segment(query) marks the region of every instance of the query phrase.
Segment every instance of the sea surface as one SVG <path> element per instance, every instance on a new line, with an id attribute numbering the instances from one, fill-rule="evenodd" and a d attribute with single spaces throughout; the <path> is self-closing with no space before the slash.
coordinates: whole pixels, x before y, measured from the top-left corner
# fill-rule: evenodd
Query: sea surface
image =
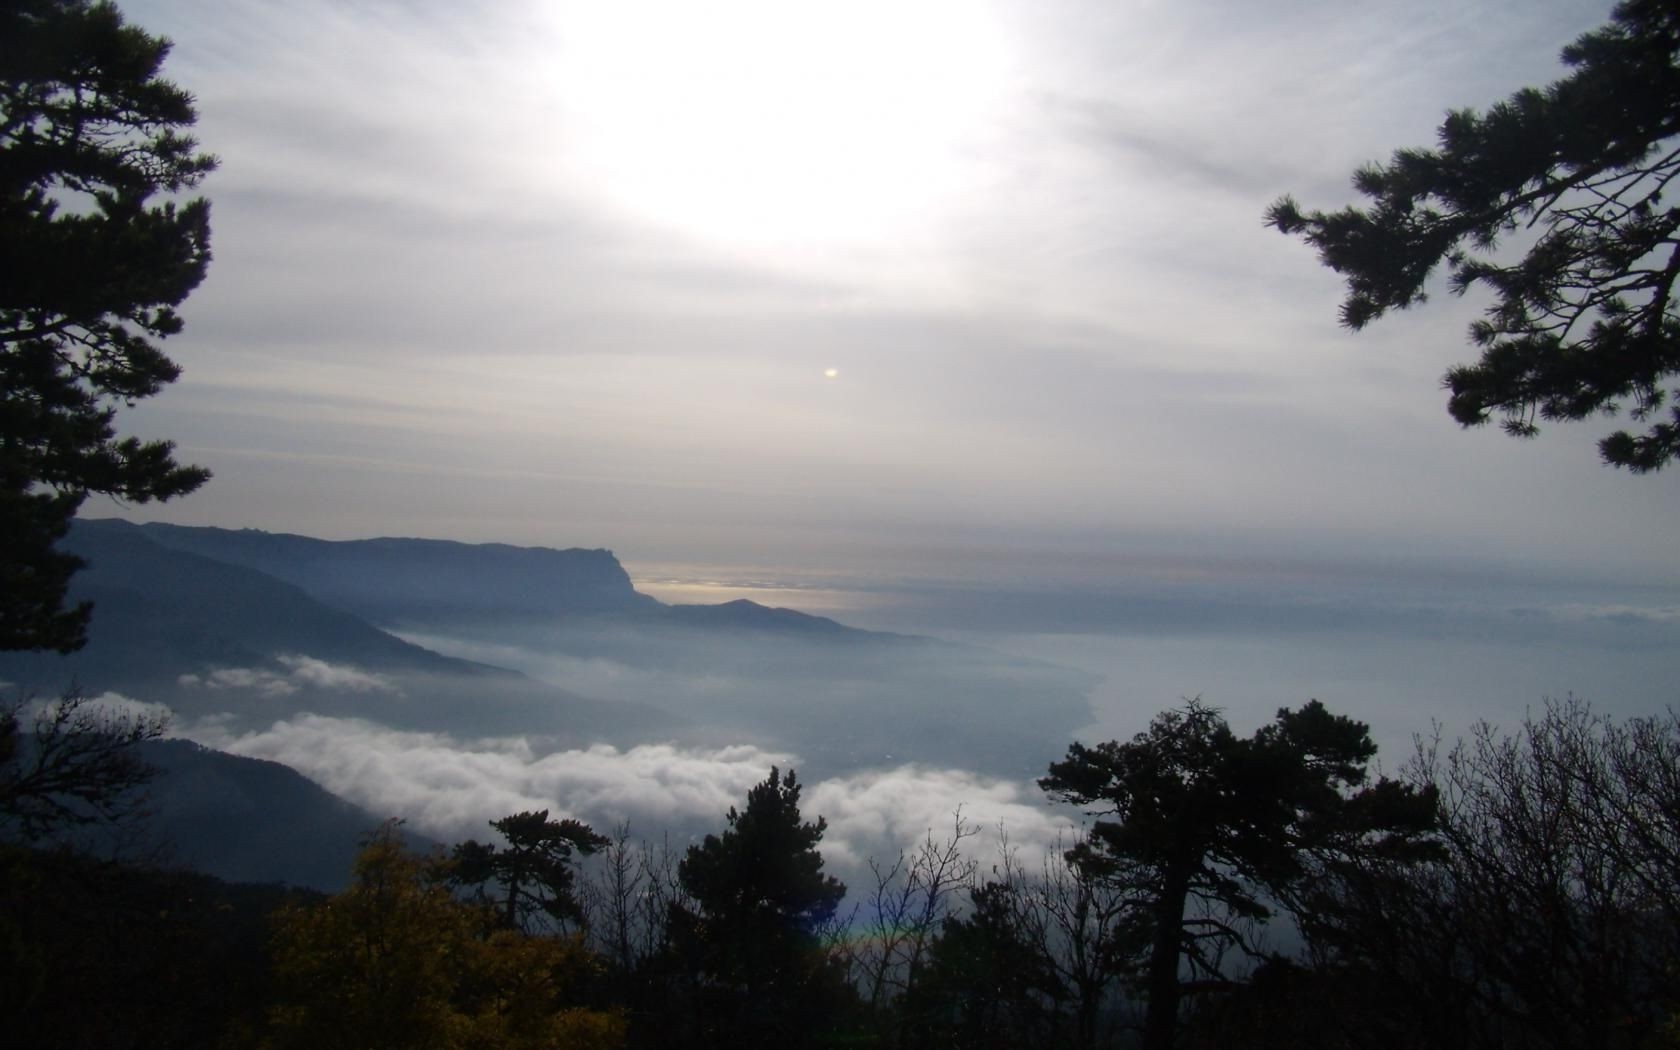
<path id="1" fill-rule="evenodd" d="M 823 615 L 863 628 L 925 634 L 994 648 L 1092 672 L 1100 680 L 1090 693 L 1095 719 L 1083 734 L 1088 740 L 1123 739 L 1144 729 L 1153 714 L 1193 696 L 1222 709 L 1236 730 L 1248 732 L 1283 708 L 1313 699 L 1370 724 L 1386 769 L 1405 759 L 1419 738 L 1463 736 L 1482 720 L 1513 729 L 1548 701 L 1578 696 L 1615 718 L 1655 714 L 1680 705 L 1680 589 L 1660 585 L 1449 573 L 1362 573 L 1344 568 L 1314 572 L 1298 567 L 1222 580 L 1217 573 L 1163 573 L 1043 585 L 954 579 L 889 579 L 735 566 L 627 563 L 638 589 L 668 602 L 718 602 L 742 598 Z"/>

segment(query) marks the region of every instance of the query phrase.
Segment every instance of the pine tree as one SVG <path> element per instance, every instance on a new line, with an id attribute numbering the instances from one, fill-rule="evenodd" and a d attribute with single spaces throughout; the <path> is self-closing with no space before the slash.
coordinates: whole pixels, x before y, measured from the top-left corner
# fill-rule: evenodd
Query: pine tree
<path id="1" fill-rule="evenodd" d="M 828 1027 L 848 996 L 849 988 L 825 951 L 822 936 L 832 922 L 846 888 L 824 872 L 818 848 L 827 824 L 803 822 L 799 808 L 800 786 L 791 770 L 784 779 L 774 767 L 768 778 L 750 790 L 745 811 L 729 810 L 727 830 L 689 848 L 678 870 L 680 882 L 695 904 L 678 908 L 672 917 L 672 943 L 679 965 L 694 977 L 699 1040 L 703 1045 L 741 1047 L 795 1047 L 809 1045 Z"/>
<path id="2" fill-rule="evenodd" d="M 1373 850 L 1395 855 L 1427 847 L 1420 837 L 1433 825 L 1435 798 L 1386 779 L 1367 784 L 1367 764 L 1376 752 L 1365 725 L 1330 713 L 1316 700 L 1295 711 L 1279 710 L 1276 720 L 1248 738 L 1237 738 L 1218 711 L 1194 700 L 1180 709 L 1164 712 L 1128 743 L 1072 744 L 1065 760 L 1052 764 L 1039 785 L 1054 798 L 1084 807 L 1097 818 L 1086 840 L 1069 852 L 1069 862 L 1091 876 L 1109 879 L 1136 889 L 1149 904 L 1150 949 L 1143 963 L 1143 991 L 1147 1001 L 1142 1045 L 1148 1050 L 1167 1050 L 1173 1041 L 1181 994 L 1181 972 L 1216 982 L 1222 980 L 1219 951 L 1251 948 L 1241 924 L 1271 918 L 1274 906 L 1294 903 L 1326 867 Z"/>
<path id="3" fill-rule="evenodd" d="M 1543 89 L 1523 89 L 1481 115 L 1469 109 L 1450 113 L 1439 129 L 1439 149 L 1400 149 L 1387 165 L 1370 165 L 1357 171 L 1353 185 L 1371 202 L 1366 208 L 1305 212 L 1287 195 L 1269 209 L 1265 222 L 1314 246 L 1324 264 L 1347 277 L 1341 321 L 1356 331 L 1389 311 L 1423 302 L 1431 275 L 1445 261 L 1456 294 L 1479 285 L 1493 293 L 1493 303 L 1469 332 L 1482 357 L 1445 373 L 1449 413 L 1464 427 L 1484 424 L 1497 414 L 1515 437 L 1537 434 L 1537 420 L 1578 420 L 1623 412 L 1644 431 L 1611 433 L 1598 444 L 1605 462 L 1639 473 L 1655 471 L 1680 454 L 1680 393 L 1671 386 L 1680 371 L 1680 322 L 1674 290 L 1680 271 L 1680 211 L 1668 190 L 1680 169 L 1680 7 L 1671 0 L 1626 0 L 1614 9 L 1611 23 L 1578 39 L 1561 54 L 1573 73 Z M 1521 253 L 1500 251 L 1508 240 L 1529 246 Z"/>
<path id="4" fill-rule="evenodd" d="M 208 478 L 208 470 L 176 463 L 170 443 L 116 436 L 117 410 L 157 394 L 180 370 L 155 344 L 183 327 L 176 309 L 203 278 L 210 260 L 209 205 L 201 198 L 178 203 L 175 196 L 198 185 L 216 163 L 183 131 L 197 120 L 191 95 L 158 75 L 171 44 L 126 23 L 114 5 L 84 0 L 15 0 L 0 7 L 0 649 L 76 649 L 84 642 L 89 606 L 64 607 L 66 586 L 80 561 L 54 548 L 89 493 L 107 494 L 134 503 L 168 499 L 194 490 Z"/>

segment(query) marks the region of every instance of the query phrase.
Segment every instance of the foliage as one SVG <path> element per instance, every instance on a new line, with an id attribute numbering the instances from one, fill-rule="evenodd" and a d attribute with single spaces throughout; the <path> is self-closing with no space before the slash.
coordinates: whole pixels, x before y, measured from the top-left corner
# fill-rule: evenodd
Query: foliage
<path id="1" fill-rule="evenodd" d="M 673 956 L 691 983 L 700 1045 L 745 1047 L 807 1045 L 830 1027 L 851 998 L 851 991 L 824 942 L 846 888 L 824 872 L 819 847 L 826 821 L 803 822 L 799 808 L 800 787 L 792 770 L 784 779 L 774 767 L 766 780 L 750 789 L 745 810 L 729 810 L 727 830 L 689 848 L 677 871 L 682 886 L 694 904 L 675 908 L 670 922 Z"/>
<path id="2" fill-rule="evenodd" d="M 74 650 L 84 642 L 88 606 L 63 607 L 66 584 L 80 562 L 52 549 L 85 497 L 96 492 L 140 503 L 191 492 L 210 476 L 203 468 L 176 464 L 170 443 L 116 436 L 117 408 L 154 395 L 179 375 L 179 369 L 155 344 L 183 327 L 176 308 L 201 281 L 209 262 L 209 206 L 202 198 L 179 203 L 173 197 L 197 185 L 216 164 L 184 131 L 196 121 L 192 96 L 158 75 L 170 44 L 124 22 L 115 5 L 84 0 L 17 0 L 0 9 L 0 472 L 0 627 L 0 648 Z"/>
<path id="3" fill-rule="evenodd" d="M 1482 425 L 1498 412 L 1508 433 L 1522 437 L 1537 433 L 1536 419 L 1575 420 L 1624 410 L 1645 432 L 1618 431 L 1599 442 L 1604 461 L 1637 473 L 1657 470 L 1680 453 L 1680 394 L 1669 386 L 1680 372 L 1680 316 L 1676 312 L 1675 283 L 1680 274 L 1680 209 L 1664 198 L 1680 166 L 1680 8 L 1669 0 L 1625 0 L 1614 9 L 1611 22 L 1565 48 L 1561 57 L 1573 72 L 1543 89 L 1524 89 L 1481 115 L 1469 109 L 1450 113 L 1439 130 L 1439 149 L 1400 149 L 1388 164 L 1360 168 L 1353 184 L 1372 203 L 1335 212 L 1303 212 L 1289 196 L 1278 200 L 1267 213 L 1267 223 L 1316 247 L 1324 264 L 1347 277 L 1342 323 L 1357 330 L 1390 310 L 1422 302 L 1431 273 L 1445 260 L 1455 293 L 1481 284 L 1495 299 L 1469 332 L 1482 358 L 1446 372 L 1450 414 L 1463 426 Z"/>
<path id="4" fill-rule="evenodd" d="M 278 1000 L 270 1015 L 269 1045 L 276 1047 L 343 1048 L 604 1048 L 622 1045 L 623 1024 L 619 1016 L 576 1006 L 577 986 L 592 973 L 596 963 L 577 938 L 533 938 L 501 926 L 487 909 L 454 899 L 447 886 L 447 865 L 413 856 L 404 851 L 394 823 L 387 823 L 370 840 L 357 862 L 353 887 L 322 904 L 288 908 L 278 919 L 273 950 Z"/>
<path id="5" fill-rule="evenodd" d="M 143 801 L 138 791 L 152 776 L 152 771 L 135 753 L 138 743 L 159 738 L 167 727 L 163 717 L 126 714 L 88 701 L 79 691 L 72 691 L 57 700 L 37 706 L 31 715 L 26 704 L 18 700 L 0 709 L 0 833 L 28 842 L 38 842 L 58 832 L 96 823 L 118 823 L 133 816 Z"/>
<path id="6" fill-rule="evenodd" d="M 574 855 L 589 856 L 610 842 L 587 825 L 572 819 L 550 820 L 548 810 L 520 812 L 489 823 L 504 838 L 504 847 L 469 840 L 454 847 L 451 880 L 457 885 L 478 887 L 482 894 L 491 881 L 499 885 L 501 918 L 506 927 L 531 932 L 544 932 L 582 923 L 583 913 L 574 892 Z"/>
<path id="7" fill-rule="evenodd" d="M 1149 953 L 1143 963 L 1144 1047 L 1170 1047 L 1179 1011 L 1181 967 L 1199 982 L 1222 983 L 1221 952 L 1232 947 L 1253 951 L 1241 923 L 1269 919 L 1274 902 L 1289 904 L 1327 868 L 1367 853 L 1402 855 L 1416 850 L 1433 817 L 1433 797 L 1386 780 L 1369 783 L 1366 766 L 1376 751 L 1365 725 L 1330 713 L 1317 700 L 1278 716 L 1248 739 L 1237 738 L 1216 710 L 1193 701 L 1156 717 L 1149 728 L 1126 743 L 1075 744 L 1039 783 L 1047 792 L 1098 817 L 1086 840 L 1069 852 L 1069 862 L 1086 873 L 1121 885 L 1140 895 Z"/>

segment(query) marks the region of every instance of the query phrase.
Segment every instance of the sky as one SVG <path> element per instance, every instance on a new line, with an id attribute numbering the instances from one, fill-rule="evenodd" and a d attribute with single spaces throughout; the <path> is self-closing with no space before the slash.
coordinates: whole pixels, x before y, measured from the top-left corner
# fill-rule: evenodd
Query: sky
<path id="1" fill-rule="evenodd" d="M 214 263 L 169 348 L 185 377 L 124 420 L 216 473 L 204 490 L 165 507 L 89 507 L 87 512 L 348 538 L 389 534 L 614 549 L 631 567 L 744 566 L 809 573 L 1087 579 L 1093 566 L 1252 561 L 1516 566 L 1515 571 L 1626 582 L 1680 584 L 1671 528 L 1680 500 L 1673 476 L 1634 478 L 1599 465 L 1593 445 L 1609 423 L 1554 426 L 1530 443 L 1457 427 L 1445 413 L 1440 373 L 1468 356 L 1464 329 L 1479 307 L 1446 294 L 1356 335 L 1337 326 L 1340 283 L 1304 246 L 1262 226 L 1265 206 L 1287 191 L 1311 207 L 1349 203 L 1351 170 L 1400 146 L 1428 143 L 1443 113 L 1557 77 L 1559 47 L 1607 18 L 1605 2 L 1010 2 L 442 2 L 438 0 L 127 0 L 129 19 L 176 42 L 166 72 L 198 96 L 200 142 L 222 160 L 202 190 L 213 202 Z"/>
<path id="2" fill-rule="evenodd" d="M 123 419 L 216 473 L 200 492 L 161 507 L 89 503 L 83 513 L 346 538 L 393 535 L 614 549 L 644 591 L 672 601 L 753 597 L 870 626 L 991 642 L 1100 673 L 1094 733 L 1125 737 L 1174 698 L 1204 693 L 1244 731 L 1312 695 L 1370 721 L 1388 756 L 1436 721 L 1462 732 L 1478 716 L 1514 720 L 1543 697 L 1585 691 L 1622 715 L 1673 704 L 1680 603 L 1676 473 L 1636 477 L 1601 466 L 1594 445 L 1612 422 L 1549 426 L 1533 442 L 1459 428 L 1446 413 L 1441 373 L 1472 356 L 1465 331 L 1484 303 L 1446 292 L 1355 335 L 1336 323 L 1342 285 L 1305 246 L 1263 226 L 1264 209 L 1285 192 L 1312 208 L 1350 204 L 1354 168 L 1431 140 L 1444 114 L 1558 78 L 1560 47 L 1608 19 L 1608 0 L 1178 0 L 514 1 L 124 0 L 130 20 L 176 42 L 166 71 L 199 98 L 201 143 L 222 161 L 202 189 L 213 203 L 214 264 L 168 348 L 184 378 Z M 448 833 L 514 807 L 554 801 L 603 825 L 624 816 L 657 824 L 683 798 L 712 813 L 787 756 L 759 750 L 525 753 L 520 742 L 438 739 L 309 717 L 211 744 L 289 762 L 354 800 Z M 839 777 L 812 787 L 843 852 L 943 823 L 954 806 L 1043 846 L 1065 819 L 1034 814 L 1032 785 L 908 766 Z"/>

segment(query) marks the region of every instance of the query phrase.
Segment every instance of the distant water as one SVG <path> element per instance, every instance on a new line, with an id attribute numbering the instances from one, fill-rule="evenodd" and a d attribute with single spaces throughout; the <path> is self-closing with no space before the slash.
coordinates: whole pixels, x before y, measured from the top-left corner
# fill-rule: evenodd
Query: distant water
<path id="1" fill-rule="evenodd" d="M 925 634 L 979 644 L 1092 672 L 1102 679 L 1091 694 L 1096 720 L 1083 734 L 1090 739 L 1126 738 L 1144 728 L 1152 714 L 1194 695 L 1221 708 L 1242 732 L 1270 719 L 1277 709 L 1313 698 L 1369 723 L 1389 767 L 1411 754 L 1414 734 L 1429 735 L 1438 722 L 1447 738 L 1463 735 L 1480 719 L 1511 727 L 1547 699 L 1576 695 L 1615 717 L 1652 714 L 1680 704 L 1680 589 L 1434 575 L 1276 574 L 1259 581 L 1129 579 L 1052 588 L 958 581 L 904 581 L 728 567 L 631 565 L 638 589 L 670 602 L 720 602 L 742 597 L 828 616 L 859 627 Z"/>

